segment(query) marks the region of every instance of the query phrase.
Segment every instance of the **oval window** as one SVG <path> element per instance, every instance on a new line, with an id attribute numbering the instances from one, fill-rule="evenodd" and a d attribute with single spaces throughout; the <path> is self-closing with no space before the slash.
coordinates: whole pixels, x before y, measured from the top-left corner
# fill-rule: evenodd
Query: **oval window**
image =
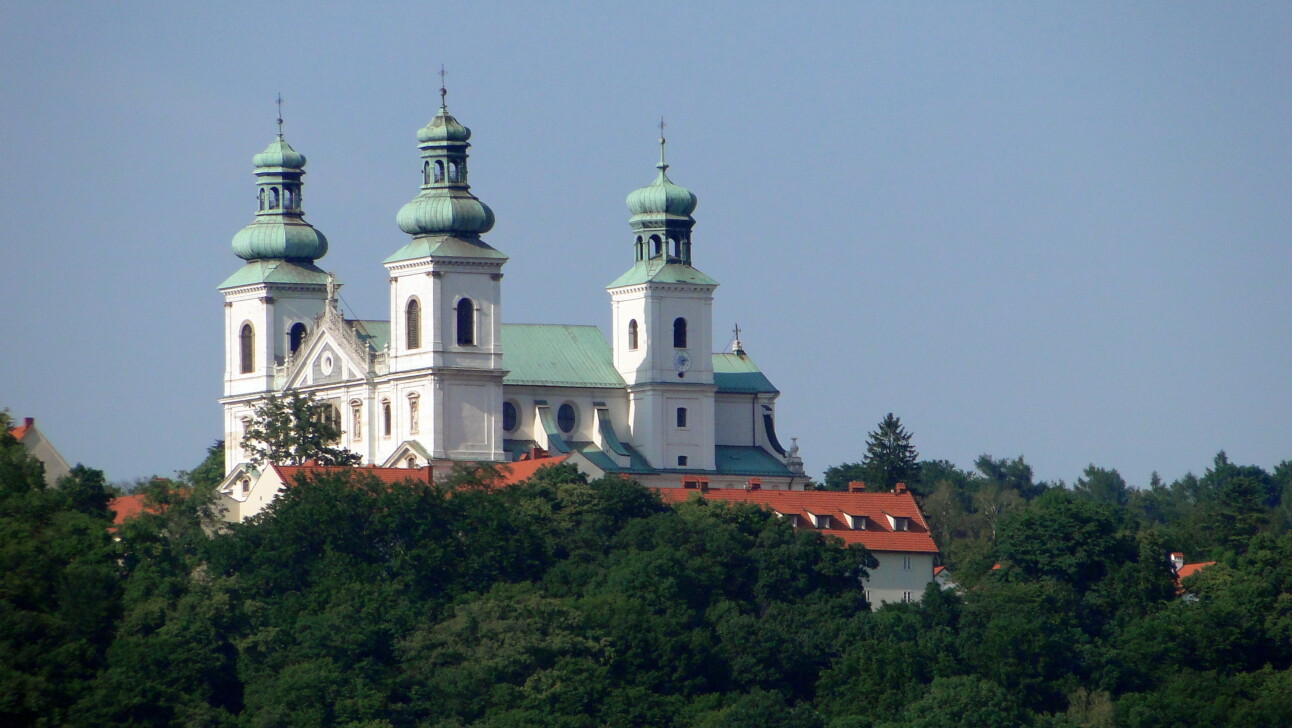
<path id="1" fill-rule="evenodd" d="M 557 423 L 560 430 L 564 433 L 568 434 L 574 430 L 576 422 L 576 413 L 572 404 L 562 404 L 558 411 L 557 418 Z"/>
<path id="2" fill-rule="evenodd" d="M 511 432 L 515 430 L 518 423 L 517 410 L 514 404 L 508 401 L 503 403 L 503 415 L 502 426 L 504 431 Z"/>

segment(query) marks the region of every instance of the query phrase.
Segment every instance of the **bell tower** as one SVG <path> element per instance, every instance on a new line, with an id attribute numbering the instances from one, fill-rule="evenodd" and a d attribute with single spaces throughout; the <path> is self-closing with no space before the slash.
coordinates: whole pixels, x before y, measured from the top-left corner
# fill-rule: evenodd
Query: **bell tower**
<path id="1" fill-rule="evenodd" d="M 413 239 L 383 261 L 389 275 L 391 335 L 390 370 L 402 390 L 391 394 L 398 399 L 415 397 L 425 404 L 428 422 L 418 430 L 416 438 L 433 456 L 463 460 L 502 460 L 502 403 L 501 290 L 502 268 L 508 258 L 480 238 L 494 226 L 494 213 L 470 191 L 467 160 L 471 131 L 447 112 L 446 90 L 441 83 L 439 112 L 417 135 L 421 156 L 419 194 L 399 210 L 396 224 Z M 414 371 L 432 374 L 430 378 L 401 380 L 397 375 Z"/>
<path id="2" fill-rule="evenodd" d="M 613 364 L 628 384 L 632 440 L 653 466 L 661 469 L 714 470 L 714 394 L 712 352 L 712 299 L 717 283 L 692 265 L 692 233 L 697 196 L 668 179 L 662 119 L 657 179 L 629 194 L 626 201 L 631 214 L 633 266 L 606 288 L 611 295 Z"/>
<path id="3" fill-rule="evenodd" d="M 278 387 L 282 367 L 304 340 L 309 328 L 323 310 L 329 295 L 329 276 L 314 264 L 329 250 L 326 237 L 303 219 L 302 192 L 306 158 L 287 143 L 282 133 L 281 100 L 277 136 L 264 151 L 253 156 L 257 188 L 254 220 L 232 238 L 233 252 L 246 263 L 218 287 L 224 297 L 225 354 L 223 403 L 225 412 L 226 470 L 237 462 L 242 433 L 241 420 L 258 398 Z"/>

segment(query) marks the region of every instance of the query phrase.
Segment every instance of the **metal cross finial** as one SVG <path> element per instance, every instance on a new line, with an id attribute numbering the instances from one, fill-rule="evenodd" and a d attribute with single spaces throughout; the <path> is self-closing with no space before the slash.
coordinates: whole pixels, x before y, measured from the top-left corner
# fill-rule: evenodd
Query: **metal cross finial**
<path id="1" fill-rule="evenodd" d="M 278 138 L 281 140 L 283 136 L 282 104 L 283 100 L 280 92 L 278 93 L 276 101 L 278 111 L 276 120 L 278 129 Z"/>
<path id="2" fill-rule="evenodd" d="M 659 141 L 661 146 L 660 153 L 660 160 L 657 168 L 663 170 L 667 169 L 667 165 L 665 161 L 665 148 L 666 140 L 664 134 L 666 124 L 663 116 L 662 115 L 659 123 L 660 135 Z"/>
<path id="3" fill-rule="evenodd" d="M 446 108 L 446 95 L 447 93 L 445 85 L 445 80 L 446 72 L 442 63 L 439 73 L 441 79 L 441 83 L 439 91 L 441 98 L 441 108 Z"/>

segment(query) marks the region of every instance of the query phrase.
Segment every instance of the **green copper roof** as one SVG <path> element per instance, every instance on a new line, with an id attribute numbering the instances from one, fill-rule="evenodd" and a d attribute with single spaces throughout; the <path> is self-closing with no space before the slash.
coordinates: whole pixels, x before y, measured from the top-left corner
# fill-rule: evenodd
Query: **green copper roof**
<path id="1" fill-rule="evenodd" d="M 232 249 L 238 257 L 248 260 L 277 258 L 289 258 L 315 260 L 324 256 L 328 249 L 328 242 L 325 236 L 298 216 L 274 215 L 270 216 L 258 216 L 256 220 L 236 234 L 232 242 Z"/>
<path id="2" fill-rule="evenodd" d="M 697 269 L 681 263 L 667 262 L 661 257 L 637 262 L 626 272 L 606 287 L 613 288 L 650 282 L 669 283 L 684 283 L 717 286 L 717 282 Z"/>
<path id="3" fill-rule="evenodd" d="M 359 339 L 369 345 L 375 353 L 383 351 L 388 344 L 390 335 L 390 322 L 383 320 L 347 320 L 347 322 L 355 332 Z"/>
<path id="4" fill-rule="evenodd" d="M 306 164 L 306 157 L 292 148 L 283 138 L 281 134 L 275 140 L 270 143 L 266 150 L 253 156 L 253 164 L 258 168 L 269 169 L 302 170 Z"/>
<path id="5" fill-rule="evenodd" d="M 299 262 L 272 259 L 268 260 L 254 260 L 249 262 L 224 281 L 218 288 L 222 289 L 259 283 L 304 284 L 312 284 L 325 285 L 328 280 L 328 274 L 309 262 Z"/>
<path id="6" fill-rule="evenodd" d="M 759 447 L 747 446 L 716 446 L 715 451 L 715 463 L 717 472 L 724 475 L 773 476 L 791 476 L 788 467 L 776 457 Z"/>
<path id="7" fill-rule="evenodd" d="M 401 261 L 433 256 L 461 258 L 484 258 L 506 260 L 507 256 L 480 240 L 468 240 L 452 236 L 423 236 L 412 240 L 386 259 L 383 263 L 392 263 Z"/>
<path id="8" fill-rule="evenodd" d="M 714 382 L 720 393 L 779 393 L 777 390 L 747 354 L 725 353 L 716 353 L 712 355 L 713 376 Z"/>
<path id="9" fill-rule="evenodd" d="M 697 206 L 697 197 L 687 189 L 673 183 L 667 176 L 666 172 L 669 166 L 664 160 L 665 138 L 660 138 L 660 160 L 656 166 L 659 172 L 656 178 L 651 184 L 633 191 L 626 197 L 626 204 L 634 216 L 649 216 L 666 215 L 689 218 Z"/>
<path id="10" fill-rule="evenodd" d="M 529 385 L 583 387 L 622 388 L 626 384 L 613 366 L 612 351 L 597 327 L 553 324 L 502 324 L 501 329 L 501 341 L 503 348 L 503 366 L 508 372 L 504 380 L 505 385 Z"/>

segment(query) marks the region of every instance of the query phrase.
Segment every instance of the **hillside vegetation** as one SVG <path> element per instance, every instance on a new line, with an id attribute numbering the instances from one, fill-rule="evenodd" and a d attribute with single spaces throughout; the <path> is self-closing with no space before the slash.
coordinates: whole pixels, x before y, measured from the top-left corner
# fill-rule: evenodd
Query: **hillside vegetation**
<path id="1" fill-rule="evenodd" d="M 333 477 L 297 484 L 253 522 L 210 531 L 214 459 L 178 480 L 146 483 L 152 510 L 109 533 L 108 489 L 98 472 L 81 467 L 57 489 L 44 488 L 40 468 L 6 435 L 0 456 L 0 724 L 51 726 L 695 726 L 699 727 L 1260 726 L 1292 724 L 1292 540 L 1284 507 L 1289 467 L 1270 473 L 1218 459 L 1202 477 L 1128 490 L 1114 472 L 1092 468 L 1072 489 L 1033 483 L 1022 461 L 983 460 L 974 474 L 937 462 L 920 462 L 914 484 L 963 592 L 927 590 L 922 603 L 868 611 L 857 582 L 875 562 L 864 549 L 841 547 L 755 508 L 693 501 L 671 509 L 642 487 L 616 478 L 589 483 L 570 467 L 549 468 L 522 485 L 492 490 L 488 472 L 457 472 L 450 483 L 390 486 L 360 477 Z M 1172 549 L 1220 561 L 1184 583 L 1193 597 L 1179 599 L 1165 556 Z"/>

